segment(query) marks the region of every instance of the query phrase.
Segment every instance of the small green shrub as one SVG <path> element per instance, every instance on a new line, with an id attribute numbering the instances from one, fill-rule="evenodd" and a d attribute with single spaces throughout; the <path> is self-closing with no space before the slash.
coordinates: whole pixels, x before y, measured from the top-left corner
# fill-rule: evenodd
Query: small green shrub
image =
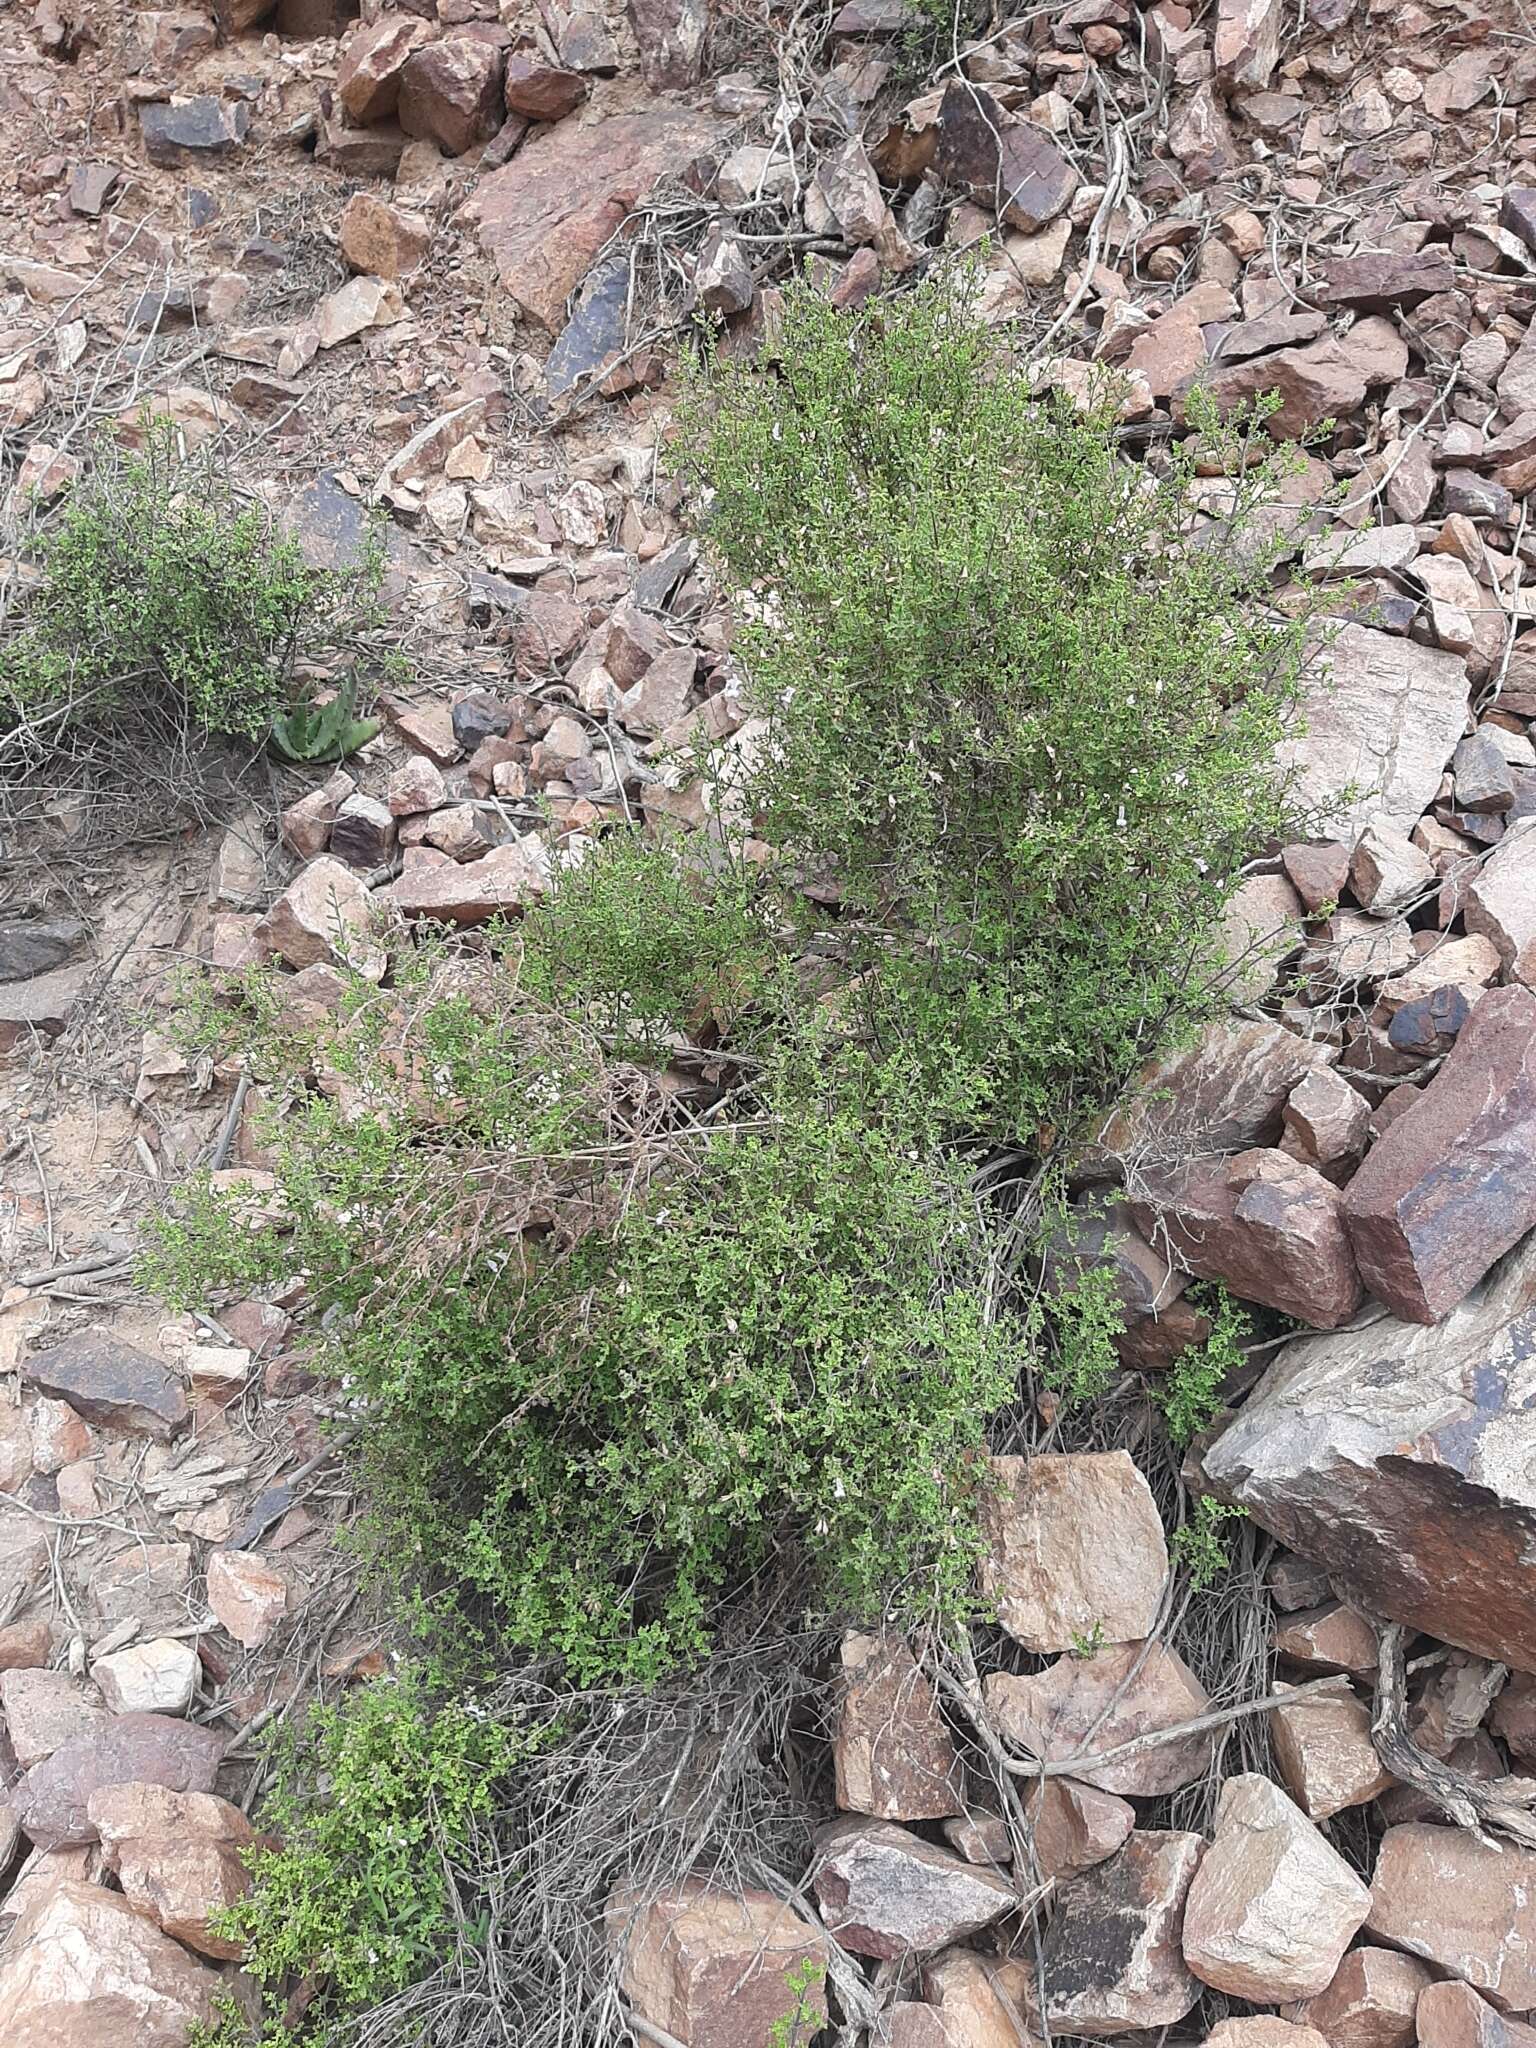
<path id="1" fill-rule="evenodd" d="M 456 1925 L 455 1869 L 473 1832 L 491 1813 L 496 1783 L 529 1752 L 522 1734 L 487 1717 L 473 1700 L 435 1697 L 422 1675 L 408 1671 L 399 1678 L 374 1682 L 309 1713 L 302 1737 L 288 1736 L 275 1747 L 276 1774 L 259 1819 L 279 1843 L 249 1853 L 253 1889 L 220 1916 L 219 1932 L 245 1945 L 245 1966 L 264 1990 L 263 2048 L 287 2048 L 284 1989 L 295 1980 L 313 1980 L 318 1995 L 309 2020 L 329 2020 L 381 2000 L 412 1982 L 437 1960 Z M 213 2039 L 233 2044 L 249 2036 L 232 2018 Z"/>
<path id="2" fill-rule="evenodd" d="M 1174 1534 L 1169 1547 L 1174 1562 L 1188 1572 L 1192 1591 L 1208 1591 L 1230 1567 L 1231 1557 L 1221 1533 L 1222 1522 L 1246 1518 L 1248 1511 L 1243 1507 L 1223 1502 L 1205 1493 L 1196 1500 L 1190 1517 Z"/>
<path id="3" fill-rule="evenodd" d="M 44 712 L 67 706 L 68 721 L 97 726 L 123 723 L 203 738 L 214 734 L 260 742 L 276 717 L 299 702 L 294 663 L 322 660 L 371 622 L 383 563 L 374 549 L 355 570 L 327 571 L 309 567 L 296 541 L 276 530 L 266 509 L 241 498 L 205 457 L 183 455 L 173 425 L 144 419 L 137 451 L 104 437 L 57 521 L 41 530 L 35 546 L 40 581 L 0 650 L 0 733 Z"/>
<path id="4" fill-rule="evenodd" d="M 1205 1344 L 1186 1351 L 1175 1362 L 1153 1394 L 1162 1409 L 1170 1440 L 1182 1449 L 1219 1413 L 1222 1388 L 1230 1375 L 1245 1363 L 1243 1341 L 1251 1332 L 1251 1319 L 1246 1309 L 1222 1287 L 1212 1284 L 1191 1289 L 1188 1297 L 1207 1312 L 1212 1326 Z"/>
<path id="5" fill-rule="evenodd" d="M 705 533 L 750 622 L 738 645 L 765 740 L 746 794 L 763 838 L 839 891 L 839 932 L 876 1043 L 912 1047 L 933 1089 L 978 1131 L 1026 1141 L 1111 1095 L 1152 1041 L 1216 1005 L 1211 942 L 1244 860 L 1284 828 L 1287 805 L 1273 762 L 1304 655 L 1308 619 L 1279 616 L 1264 600 L 1281 543 L 1266 547 L 1251 514 L 1274 489 L 1283 458 L 1231 442 L 1236 501 L 1223 547 L 1191 545 L 1193 460 L 1174 449 L 1159 473 L 1122 457 L 1111 414 L 1040 401 L 999 337 L 976 319 L 966 289 L 940 279 L 846 317 L 808 286 L 786 292 L 780 374 L 713 360 L 695 370 L 683 415 L 684 464 L 711 495 Z"/>

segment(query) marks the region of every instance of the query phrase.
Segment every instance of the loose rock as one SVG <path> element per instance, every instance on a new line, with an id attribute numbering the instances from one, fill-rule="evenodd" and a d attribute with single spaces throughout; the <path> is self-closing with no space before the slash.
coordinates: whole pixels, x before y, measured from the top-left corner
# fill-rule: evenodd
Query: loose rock
<path id="1" fill-rule="evenodd" d="M 918 1667 L 907 1644 L 898 1635 L 849 1634 L 841 1646 L 843 1691 L 833 1746 L 838 1808 L 894 1821 L 941 1818 L 961 1811 L 956 1789 L 957 1760 L 931 1685 Z"/>
<path id="2" fill-rule="evenodd" d="M 1180 1931 L 1186 1900 L 1204 1845 L 1193 1833 L 1136 1831 L 1114 1857 L 1057 1887 L 1054 1915 L 1044 1939 L 1042 1962 L 1047 2016 L 1053 2030 L 1105 2038 L 1175 2025 L 1191 2011 L 1200 1992 L 1180 1953 Z"/>
<path id="3" fill-rule="evenodd" d="M 1139 1641 L 1150 1632 L 1160 1604 L 1168 1567 L 1162 1523 L 1148 1485 L 1127 1453 L 1118 1451 L 1029 1458 L 999 1457 L 989 1461 L 994 1488 L 984 1499 L 984 1530 L 988 1546 L 981 1563 L 982 1590 L 996 1602 L 1000 1623 L 1025 1647 L 1038 1652 L 1065 1651 L 1098 1631 L 1097 1640 L 1112 1643 Z"/>
<path id="4" fill-rule="evenodd" d="M 1017 1903 L 1013 1887 L 1006 1879 L 884 1821 L 859 1819 L 836 1822 L 820 1831 L 810 1877 L 826 1927 L 842 1947 L 860 1955 L 894 1960 L 915 1951 L 936 1949 L 982 1929 Z"/>
<path id="5" fill-rule="evenodd" d="M 1102 1791 L 1148 1797 L 1177 1790 L 1198 1778 L 1211 1764 L 1212 1737 L 1185 1734 L 1130 1758 L 1076 1769 L 1075 1760 L 1110 1750 L 1153 1731 L 1174 1727 L 1209 1710 L 1209 1699 L 1180 1657 L 1160 1642 L 1110 1647 L 1087 1657 L 1068 1656 L 1031 1678 L 995 1673 L 982 1681 L 986 1706 L 1004 1737 L 1030 1754 L 1052 1763 L 1074 1763 L 1074 1776 Z"/>

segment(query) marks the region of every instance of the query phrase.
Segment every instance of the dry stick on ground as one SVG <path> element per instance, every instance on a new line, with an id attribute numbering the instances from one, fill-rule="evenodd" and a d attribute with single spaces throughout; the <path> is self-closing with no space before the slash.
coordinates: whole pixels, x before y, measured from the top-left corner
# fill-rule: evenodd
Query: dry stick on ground
<path id="1" fill-rule="evenodd" d="M 1085 1771 L 1128 1760 L 1184 1738 L 1226 1726 L 1246 1716 L 1293 1704 L 1307 1696 L 1348 1687 L 1348 1679 L 1340 1673 L 1160 1728 L 1106 1750 L 1052 1761 L 1010 1759 L 1005 1766 L 1014 1775 L 1025 1777 L 1081 1776 Z M 1531 1838 L 1536 1842 L 1536 1824 Z"/>
<path id="2" fill-rule="evenodd" d="M 1491 1829 L 1531 1849 L 1536 1846 L 1536 1780 L 1510 1776 L 1489 1781 L 1475 1779 L 1419 1749 L 1407 1729 L 1407 1673 L 1404 1646 L 1409 1632 L 1402 1623 L 1373 1620 L 1380 1653 L 1372 1720 L 1372 1739 L 1381 1761 L 1395 1778 L 1428 1796 L 1450 1820 L 1486 1839 Z"/>

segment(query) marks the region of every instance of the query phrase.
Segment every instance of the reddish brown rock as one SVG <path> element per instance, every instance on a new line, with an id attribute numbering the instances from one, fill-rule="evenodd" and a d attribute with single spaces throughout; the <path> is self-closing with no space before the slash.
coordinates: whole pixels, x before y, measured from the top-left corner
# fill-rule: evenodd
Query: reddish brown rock
<path id="1" fill-rule="evenodd" d="M 98 1426 L 167 1441 L 185 1426 L 190 1416 L 181 1384 L 162 1361 L 100 1328 L 75 1333 L 47 1351 L 28 1358 L 22 1368 L 24 1380 L 42 1392 L 61 1401 Z"/>
<path id="2" fill-rule="evenodd" d="M 1536 1764 L 1536 1676 L 1520 1671 L 1512 1676 L 1494 1703 L 1491 1719 L 1492 1729 L 1508 1746 L 1517 1765 L 1529 1773 Z"/>
<path id="3" fill-rule="evenodd" d="M 1343 1603 L 1334 1602 L 1291 1614 L 1273 1630 L 1272 1645 L 1277 1654 L 1309 1673 L 1344 1673 L 1367 1678 L 1378 1668 L 1378 1648 L 1374 1631 L 1363 1617 Z"/>
<path id="4" fill-rule="evenodd" d="M 382 944 L 370 934 L 373 917 L 372 899 L 358 876 L 341 861 L 324 855 L 307 865 L 261 920 L 259 935 L 290 967 L 303 968 L 320 962 L 350 966 L 366 980 L 378 982 L 385 971 L 386 955 Z"/>
<path id="5" fill-rule="evenodd" d="M 531 138 L 510 164 L 483 177 L 471 202 L 483 245 L 494 260 L 503 286 L 526 314 L 553 335 L 563 326 L 565 302 L 584 278 L 592 261 L 631 209 L 647 197 L 663 177 L 675 174 L 718 133 L 710 117 L 673 105 L 660 103 L 644 111 L 617 115 L 588 126 L 561 124 Z"/>
<path id="6" fill-rule="evenodd" d="M 215 1618 L 235 1639 L 247 1648 L 258 1647 L 269 1639 L 288 1607 L 288 1588 L 285 1579 L 267 1561 L 251 1551 L 221 1550 L 211 1553 L 207 1567 L 207 1597 Z"/>
<path id="7" fill-rule="evenodd" d="M 255 1829 L 235 1805 L 209 1794 L 176 1792 L 157 1785 L 133 1783 L 101 1789 L 89 1798 L 88 1814 L 102 1845 L 105 1864 L 117 1877 L 130 1906 L 168 1933 L 204 1955 L 225 1960 L 239 1959 L 243 1945 L 213 1931 L 211 1921 L 249 1891 L 251 1880 L 242 1852 L 258 1841 Z"/>
<path id="8" fill-rule="evenodd" d="M 431 38 L 432 31 L 427 22 L 408 13 L 391 12 L 358 29 L 347 41 L 337 72 L 336 87 L 339 98 L 350 116 L 361 125 L 369 126 L 393 118 L 398 104 L 402 71 L 411 55 Z"/>
<path id="9" fill-rule="evenodd" d="M 1486 994 L 1468 1019 L 1441 1069 L 1416 1103 L 1383 1135 L 1342 1197 L 1343 1214 L 1361 1273 L 1369 1289 L 1398 1315 L 1429 1324 L 1445 1316 L 1536 1221 L 1536 994 L 1511 987 Z"/>
<path id="10" fill-rule="evenodd" d="M 1416 1823 L 1389 1829 L 1381 1841 L 1373 1878 L 1367 1931 L 1457 1976 L 1486 1994 L 1500 2009 L 1520 2013 L 1536 2007 L 1536 1853 L 1505 1843 L 1484 1842 L 1467 1830 Z"/>
<path id="11" fill-rule="evenodd" d="M 1149 325 L 1137 333 L 1124 366 L 1128 372 L 1144 376 L 1153 397 L 1164 400 L 1204 366 L 1207 356 L 1204 326 L 1231 318 L 1236 305 L 1227 287 L 1211 282 L 1197 282 Z"/>
<path id="12" fill-rule="evenodd" d="M 548 889 L 548 868 L 543 845 L 533 834 L 523 842 L 497 847 L 478 859 L 404 874 L 384 894 L 406 916 L 428 918 L 442 923 L 479 924 L 497 916 L 519 915 Z"/>
<path id="13" fill-rule="evenodd" d="M 343 211 L 339 227 L 342 252 L 354 270 L 383 279 L 399 279 L 418 267 L 431 243 L 431 227 L 423 217 L 393 205 L 366 190 L 353 193 Z"/>
<path id="14" fill-rule="evenodd" d="M 1219 0 L 1212 57 L 1219 77 L 1232 86 L 1260 91 L 1268 85 L 1278 59 L 1282 18 L 1281 0 Z"/>
<path id="15" fill-rule="evenodd" d="M 1366 1946 L 1349 1950 L 1330 1984 L 1312 1998 L 1285 2006 L 1285 2016 L 1319 2031 L 1333 2048 L 1409 2048 L 1414 2039 L 1416 2006 L 1422 1989 L 1433 1980 L 1427 1967 L 1419 1960 L 1390 1949 Z"/>
<path id="16" fill-rule="evenodd" d="M 1131 1210 L 1145 1236 L 1166 1242 L 1193 1274 L 1220 1281 L 1239 1297 L 1264 1303 L 1315 1327 L 1332 1328 L 1348 1320 L 1359 1306 L 1362 1290 L 1351 1246 L 1340 1217 L 1338 1190 L 1316 1170 L 1277 1150 L 1254 1149 L 1227 1160 L 1195 1160 L 1176 1168 L 1143 1170 Z"/>
<path id="17" fill-rule="evenodd" d="M 135 1913 L 127 1900 L 96 1885 L 67 1880 L 52 1887 L 20 1916 L 0 1957 L 0 2039 L 28 2048 L 118 2048 L 185 2048 L 196 2027 L 211 2028 L 225 1980 Z"/>
<path id="18" fill-rule="evenodd" d="M 1113 1857 L 1057 1887 L 1054 1912 L 1041 1949 L 1046 2011 L 1053 2032 L 1106 2038 L 1176 2025 L 1193 2007 L 1200 1992 L 1181 1955 L 1180 1936 L 1186 1898 L 1204 1846 L 1198 1834 L 1137 1830 Z"/>
<path id="19" fill-rule="evenodd" d="M 921 1980 L 923 1994 L 948 2028 L 947 2048 L 1008 2048 L 1029 2048 L 1033 2038 L 1027 2023 L 1028 2002 L 1033 1994 L 1030 1968 L 1020 1960 L 981 1954 L 957 1947 L 924 1964 Z"/>
<path id="20" fill-rule="evenodd" d="M 820 1906 L 823 1923 L 840 1946 L 856 1954 L 889 1960 L 941 1947 L 981 1930 L 1017 1903 L 1013 1886 L 1001 1875 L 986 1867 L 973 1865 L 907 1831 L 880 1820 L 851 1819 L 830 1824 L 819 1832 L 809 1879 Z"/>
<path id="21" fill-rule="evenodd" d="M 1072 1877 L 1104 1861 L 1121 1847 L 1135 1825 L 1135 1809 L 1128 1801 L 1065 1777 L 1031 1781 L 1026 1787 L 1024 1801 L 1030 1827 L 1033 1858 L 1030 1877 Z"/>
<path id="22" fill-rule="evenodd" d="M 491 41 L 465 35 L 452 35 L 412 51 L 399 73 L 398 118 L 406 135 L 432 141 L 449 156 L 461 156 L 496 133 L 504 114 L 502 83 L 504 52 Z"/>
<path id="23" fill-rule="evenodd" d="M 1098 1142 L 1109 1155 L 1128 1160 L 1152 1152 L 1179 1154 L 1187 1150 L 1189 1133 L 1196 1132 L 1212 1154 L 1270 1144 L 1280 1133 L 1283 1106 L 1296 1085 L 1311 1071 L 1331 1064 L 1335 1054 L 1327 1046 L 1303 1039 L 1268 1020 L 1221 1020 L 1208 1024 L 1192 1047 L 1158 1056 L 1143 1069 L 1126 1099 L 1104 1126 Z"/>
<path id="24" fill-rule="evenodd" d="M 343 769 L 337 769 L 323 785 L 308 792 L 283 811 L 280 826 L 282 840 L 300 860 L 309 861 L 325 851 L 329 841 L 330 831 L 341 805 L 356 791 L 355 779 Z"/>
<path id="25" fill-rule="evenodd" d="M 1455 269 L 1450 250 L 1442 246 L 1431 246 L 1416 252 L 1377 251 L 1334 259 L 1320 267 L 1320 286 L 1314 296 L 1323 305 L 1362 313 L 1387 314 L 1397 308 L 1411 309 L 1433 295 L 1455 288 Z"/>
<path id="26" fill-rule="evenodd" d="M 1536 1593 L 1522 1562 L 1536 1547 L 1536 1484 L 1524 1448 L 1536 1336 L 1536 1244 L 1527 1243 L 1435 1329 L 1386 1318 L 1358 1330 L 1300 1338 L 1282 1350 L 1237 1417 L 1206 1451 L 1203 1461 L 1209 1483 L 1250 1510 L 1258 1523 L 1341 1578 L 1366 1610 L 1400 1619 L 1476 1654 L 1536 1671 Z"/>
<path id="27" fill-rule="evenodd" d="M 563 119 L 583 103 L 590 89 L 587 79 L 577 72 L 550 65 L 534 54 L 518 52 L 507 59 L 504 83 L 504 101 L 507 112 L 535 121 L 554 122 Z"/>
<path id="28" fill-rule="evenodd" d="M 1313 2027 L 1268 2014 L 1253 2014 L 1224 2020 L 1212 2029 L 1204 2044 L 1204 2048 L 1329 2048 L 1325 2037 Z"/>
<path id="29" fill-rule="evenodd" d="M 1486 937 L 1496 948 L 1506 979 L 1527 986 L 1536 985 L 1536 819 L 1522 819 L 1513 825 L 1467 884 L 1464 893 L 1464 917 L 1469 932 Z"/>
<path id="30" fill-rule="evenodd" d="M 1430 1984 L 1421 1992 L 1415 2016 L 1418 2048 L 1536 2048 L 1536 2027 L 1506 2017 L 1468 1985 L 1454 1980 Z"/>
<path id="31" fill-rule="evenodd" d="M 1272 1747 L 1281 1780 L 1302 1811 L 1312 1820 L 1322 1820 L 1346 1808 L 1367 1804 L 1394 1783 L 1382 1764 L 1370 1737 L 1371 1713 L 1366 1703 L 1343 1691 L 1337 1697 L 1327 1694 L 1311 1695 L 1276 1708 L 1269 1716 Z"/>
<path id="32" fill-rule="evenodd" d="M 1225 1781 L 1217 1808 L 1214 1837 L 1190 1888 L 1181 1935 L 1187 1966 L 1206 1983 L 1231 1995 L 1261 2003 L 1314 1996 L 1329 1984 L 1371 1904 L 1371 1894 L 1302 1812 L 1268 1779 L 1246 1772 Z"/>
<path id="33" fill-rule="evenodd" d="M 837 1806 L 843 1810 L 895 1821 L 941 1818 L 960 1812 L 958 1763 L 931 1684 L 919 1669 L 906 1642 L 898 1635 L 848 1634 L 841 1645 L 842 1692 L 833 1744 Z"/>
<path id="34" fill-rule="evenodd" d="M 0 1706 L 3 1710 L 3 1726 L 20 1770 L 26 1771 L 77 1737 L 91 1734 L 105 1724 L 107 1717 L 99 1706 L 90 1704 L 69 1672 L 39 1668 L 19 1668 L 0 1674 Z"/>
<path id="35" fill-rule="evenodd" d="M 1284 1126 L 1279 1148 L 1336 1184 L 1348 1178 L 1365 1152 L 1369 1133 L 1370 1105 L 1360 1093 L 1334 1069 L 1321 1068 L 1304 1078 L 1290 1094 L 1282 1113 Z"/>
<path id="36" fill-rule="evenodd" d="M 1223 413 L 1251 405 L 1254 400 L 1273 391 L 1280 393 L 1281 405 L 1266 421 L 1266 430 L 1277 440 L 1295 439 L 1326 419 L 1349 415 L 1363 403 L 1367 387 L 1365 370 L 1345 346 L 1329 335 L 1301 347 L 1284 349 L 1228 366 L 1214 365 L 1202 382 Z"/>
<path id="37" fill-rule="evenodd" d="M 1162 1643 L 1117 1645 L 1088 1657 L 1067 1656 L 1033 1677 L 993 1674 L 982 1682 L 986 1706 L 1003 1737 L 1029 1754 L 1053 1763 L 1070 1763 L 1114 1749 L 1155 1730 L 1175 1727 L 1209 1710 L 1210 1700 L 1182 1660 Z M 1212 1737 L 1185 1734 L 1129 1758 L 1074 1769 L 1073 1776 L 1102 1791 L 1146 1797 L 1173 1791 L 1193 1782 L 1211 1765 Z"/>
<path id="38" fill-rule="evenodd" d="M 950 83 L 941 102 L 935 170 L 946 183 L 966 190 L 977 202 L 994 210 L 1002 223 L 1035 234 L 1065 210 L 1078 187 L 1078 175 L 1044 129 L 1031 122 L 1014 120 L 980 87 L 967 83 Z"/>
<path id="39" fill-rule="evenodd" d="M 1126 1452 L 998 1458 L 989 1461 L 993 1485 L 985 1499 L 982 1524 L 987 1544 L 979 1566 L 983 1591 L 995 1601 L 1002 1626 L 1029 1649 L 1040 1652 L 1068 1650 L 1098 1630 L 1098 1640 L 1111 1643 L 1139 1641 L 1152 1631 L 1167 1577 L 1167 1553 L 1161 1521 L 1147 1483 Z"/>
<path id="40" fill-rule="evenodd" d="M 626 9 L 637 40 L 643 77 L 653 90 L 683 91 L 697 84 L 701 76 L 711 15 L 709 0 L 626 0 Z"/>
<path id="41" fill-rule="evenodd" d="M 49 1849 L 91 1842 L 98 1837 L 87 1812 L 91 1795 L 108 1786 L 141 1781 L 180 1791 L 211 1791 L 224 1747 L 224 1738 L 213 1731 L 165 1716 L 133 1713 L 110 1720 L 94 1732 L 74 1738 L 25 1774 L 11 1799 L 23 1832 L 40 1848 Z"/>

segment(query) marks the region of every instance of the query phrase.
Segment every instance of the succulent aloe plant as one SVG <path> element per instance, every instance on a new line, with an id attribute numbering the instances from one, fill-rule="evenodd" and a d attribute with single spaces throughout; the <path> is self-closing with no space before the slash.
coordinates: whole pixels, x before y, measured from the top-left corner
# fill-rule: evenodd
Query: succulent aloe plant
<path id="1" fill-rule="evenodd" d="M 272 748 L 289 761 L 306 764 L 336 761 L 357 750 L 380 730 L 380 719 L 354 717 L 355 686 L 350 683 L 324 704 L 301 703 L 273 716 L 270 737 Z"/>

